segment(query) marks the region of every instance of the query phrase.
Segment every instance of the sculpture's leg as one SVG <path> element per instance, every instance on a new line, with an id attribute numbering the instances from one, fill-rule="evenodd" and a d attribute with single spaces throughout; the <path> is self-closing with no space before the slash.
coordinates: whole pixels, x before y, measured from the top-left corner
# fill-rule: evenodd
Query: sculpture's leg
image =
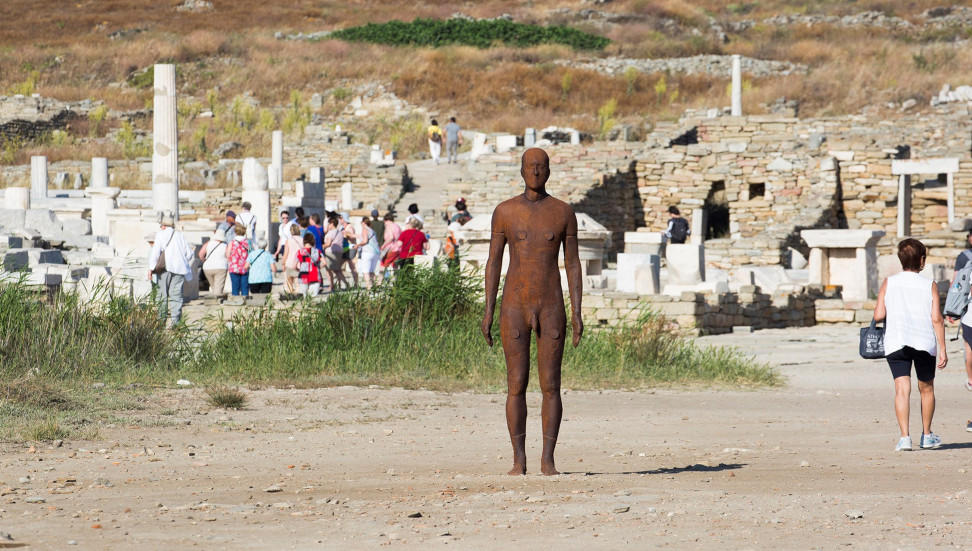
<path id="1" fill-rule="evenodd" d="M 526 473 L 526 458 L 525 447 L 527 408 L 525 396 L 529 377 L 529 362 L 530 332 L 521 318 L 507 315 L 501 312 L 501 334 L 508 375 L 508 392 L 506 404 L 507 422 L 512 445 L 514 458 L 513 467 L 508 474 L 513 475 L 522 475 Z"/>
<path id="2" fill-rule="evenodd" d="M 555 467 L 554 454 L 563 412 L 560 390 L 561 384 L 561 366 L 565 340 L 566 321 L 564 313 L 547 318 L 542 322 L 538 336 L 538 374 L 543 397 L 542 408 L 543 450 L 541 460 L 541 472 L 546 475 L 560 474 Z"/>

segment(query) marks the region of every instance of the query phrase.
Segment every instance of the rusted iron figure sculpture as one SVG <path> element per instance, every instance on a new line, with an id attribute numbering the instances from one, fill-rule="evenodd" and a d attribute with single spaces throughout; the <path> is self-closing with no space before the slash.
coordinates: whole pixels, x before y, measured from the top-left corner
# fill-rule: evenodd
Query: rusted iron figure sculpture
<path id="1" fill-rule="evenodd" d="M 510 245 L 510 259 L 500 310 L 500 333 L 508 372 L 507 421 L 514 454 L 513 467 L 509 475 L 522 475 L 526 473 L 525 439 L 527 410 L 526 395 L 529 373 L 531 330 L 537 334 L 539 380 L 543 397 L 542 410 L 543 449 L 541 460 L 541 472 L 546 475 L 559 474 L 555 467 L 554 454 L 562 416 L 561 386 L 561 366 L 566 330 L 566 314 L 558 264 L 559 250 L 563 246 L 572 315 L 573 345 L 578 346 L 583 330 L 581 317 L 582 275 L 577 243 L 578 229 L 576 217 L 570 205 L 546 194 L 545 185 L 550 175 L 549 158 L 543 150 L 532 147 L 522 155 L 521 174 L 526 185 L 524 193 L 500 204 L 493 212 L 489 256 L 486 266 L 486 309 L 481 328 L 488 345 L 493 345 L 491 330 L 505 246 Z"/>

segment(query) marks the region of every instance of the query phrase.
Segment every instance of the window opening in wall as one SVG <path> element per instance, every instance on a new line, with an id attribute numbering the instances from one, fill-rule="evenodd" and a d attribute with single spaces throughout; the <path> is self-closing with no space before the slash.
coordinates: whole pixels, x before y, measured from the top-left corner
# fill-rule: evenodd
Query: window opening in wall
<path id="1" fill-rule="evenodd" d="M 751 200 L 765 197 L 765 183 L 760 183 L 756 184 L 749 184 L 749 199 Z"/>
<path id="2" fill-rule="evenodd" d="M 724 181 L 714 181 L 703 206 L 707 213 L 708 223 L 705 239 L 719 239 L 730 237 L 729 224 L 730 215 L 725 183 Z"/>

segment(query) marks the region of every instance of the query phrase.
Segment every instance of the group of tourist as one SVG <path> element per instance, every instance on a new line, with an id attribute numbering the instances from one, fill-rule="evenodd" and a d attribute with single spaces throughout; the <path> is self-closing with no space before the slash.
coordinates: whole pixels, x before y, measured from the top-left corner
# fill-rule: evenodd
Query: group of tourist
<path id="1" fill-rule="evenodd" d="M 271 293 L 274 273 L 283 272 L 284 293 L 316 296 L 326 286 L 332 291 L 358 286 L 360 280 L 367 289 L 380 284 L 386 276 L 395 270 L 414 264 L 414 257 L 428 252 L 429 237 L 423 230 L 425 222 L 416 203 L 410 204 L 403 227 L 396 223 L 394 214 L 390 212 L 382 216 L 377 209 L 354 226 L 345 215 L 326 211 L 324 221 L 316 212 L 307 216 L 303 208 L 296 208 L 293 217 L 288 210 L 281 210 L 277 249 L 269 253 L 265 237 L 253 238 L 258 222 L 248 203 L 243 203 L 241 214 L 228 210 L 214 232 L 198 251 L 203 276 L 208 283 L 211 294 L 244 298 L 253 293 Z M 192 250 L 182 233 L 174 228 L 174 213 L 162 213 L 160 217 L 160 229 L 153 239 L 149 262 L 151 279 L 156 283 L 163 316 L 171 316 L 174 326 L 181 320 L 183 283 L 192 279 Z M 452 217 L 446 245 L 447 256 L 454 261 L 457 257 L 453 231 L 471 218 L 463 198 L 456 202 L 457 214 Z M 352 283 L 345 275 L 345 268 L 351 273 Z"/>
<path id="2" fill-rule="evenodd" d="M 948 362 L 945 340 L 944 318 L 936 282 L 921 275 L 927 258 L 927 250 L 924 244 L 912 237 L 901 241 L 897 247 L 897 254 L 903 271 L 887 278 L 880 287 L 873 315 L 874 320 L 885 322 L 884 351 L 894 382 L 894 409 L 901 433 L 894 451 L 910 451 L 914 449 L 909 427 L 912 366 L 918 381 L 921 407 L 922 433 L 917 446 L 923 449 L 933 449 L 942 446 L 942 439 L 931 430 L 936 406 L 934 383 L 937 370 L 944 369 Z M 961 328 L 964 339 L 966 380 L 964 384 L 966 390 L 972 391 L 972 312 L 967 311 L 961 319 Z M 970 249 L 963 252 L 956 261 L 956 273 L 972 260 L 972 231 L 968 236 Z M 966 425 L 966 431 L 972 432 L 972 418 Z"/>

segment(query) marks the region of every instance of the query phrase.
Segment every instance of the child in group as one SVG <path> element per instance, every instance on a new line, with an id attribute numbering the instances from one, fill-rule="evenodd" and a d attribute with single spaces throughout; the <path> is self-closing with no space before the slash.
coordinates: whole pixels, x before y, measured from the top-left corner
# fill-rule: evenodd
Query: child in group
<path id="1" fill-rule="evenodd" d="M 307 297 L 312 297 L 319 294 L 321 285 L 320 272 L 319 266 L 321 257 L 316 245 L 314 234 L 308 233 L 304 235 L 303 243 L 303 247 L 297 254 L 297 263 L 299 275 L 299 286 L 301 294 Z"/>

